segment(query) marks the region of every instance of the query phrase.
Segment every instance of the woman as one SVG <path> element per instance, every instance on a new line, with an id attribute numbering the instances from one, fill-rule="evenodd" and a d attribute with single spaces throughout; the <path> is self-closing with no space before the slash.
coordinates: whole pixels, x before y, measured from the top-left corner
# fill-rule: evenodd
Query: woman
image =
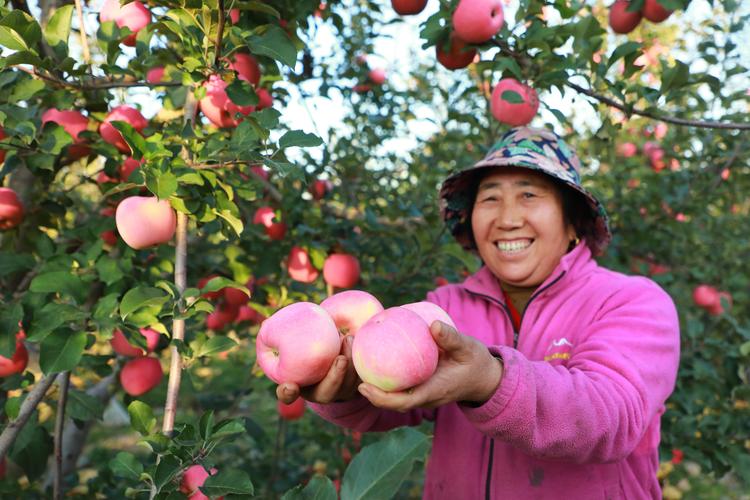
<path id="1" fill-rule="evenodd" d="M 460 243 L 481 256 L 484 266 L 462 283 L 443 286 L 428 294 L 428 299 L 446 309 L 459 331 L 437 321 L 430 328 L 443 353 L 436 374 L 424 384 L 404 392 L 388 393 L 358 381 L 352 367 L 350 339 L 345 339 L 343 350 L 325 380 L 313 387 L 303 388 L 302 394 L 325 420 L 362 431 L 381 431 L 427 419 L 435 421 L 434 441 L 426 472 L 424 497 L 439 499 L 508 498 L 634 499 L 662 497 L 657 479 L 660 420 L 666 400 L 674 388 L 679 357 L 679 326 L 674 304 L 662 289 L 648 278 L 623 275 L 598 266 L 591 256 L 602 252 L 611 237 L 602 205 L 580 185 L 578 158 L 554 132 L 520 127 L 506 133 L 483 160 L 472 167 L 446 179 L 441 190 L 444 220 Z M 293 384 L 280 384 L 277 397 L 289 403 L 301 390 Z"/>

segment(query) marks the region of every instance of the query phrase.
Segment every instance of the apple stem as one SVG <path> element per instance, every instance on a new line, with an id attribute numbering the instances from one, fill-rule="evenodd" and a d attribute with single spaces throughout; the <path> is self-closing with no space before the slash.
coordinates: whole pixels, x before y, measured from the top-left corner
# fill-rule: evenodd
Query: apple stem
<path id="1" fill-rule="evenodd" d="M 80 36 L 83 54 L 83 59 L 86 64 L 90 64 L 90 52 L 88 44 L 87 39 L 81 2 L 80 0 L 75 0 L 75 6 L 77 14 L 79 25 L 79 34 Z"/>
<path id="2" fill-rule="evenodd" d="M 55 424 L 54 445 L 55 468 L 54 471 L 53 496 L 53 500 L 59 500 L 63 498 L 63 474 L 62 470 L 63 460 L 63 435 L 65 419 L 65 411 L 68 395 L 70 380 L 70 371 L 66 371 L 59 374 L 60 381 L 60 385 Z"/>
<path id="3" fill-rule="evenodd" d="M 333 295 L 334 293 L 334 288 L 331 284 L 327 284 L 326 286 L 327 296 L 329 297 Z"/>

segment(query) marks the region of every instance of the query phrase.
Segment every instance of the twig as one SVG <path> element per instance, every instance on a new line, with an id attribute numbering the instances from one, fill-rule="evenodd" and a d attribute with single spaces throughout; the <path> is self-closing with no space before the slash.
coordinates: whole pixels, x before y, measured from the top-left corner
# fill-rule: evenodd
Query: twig
<path id="1" fill-rule="evenodd" d="M 218 0 L 218 24 L 217 35 L 215 45 L 215 51 L 214 66 L 219 66 L 221 55 L 222 48 L 223 34 L 225 23 L 225 19 L 224 0 Z"/>
<path id="2" fill-rule="evenodd" d="M 63 480 L 63 434 L 65 419 L 65 409 L 67 401 L 70 379 L 70 371 L 66 371 L 59 374 L 60 382 L 60 386 L 55 425 L 54 444 L 55 467 L 53 493 L 53 500 L 61 500 L 63 496 L 63 488 L 62 484 Z"/>
<path id="3" fill-rule="evenodd" d="M 90 64 L 90 52 L 89 48 L 85 29 L 83 12 L 81 2 L 80 0 L 75 0 L 75 6 L 79 23 L 79 31 L 83 53 L 83 59 L 86 64 Z"/>
<path id="4" fill-rule="evenodd" d="M 4 459 L 14 441 L 27 422 L 50 387 L 57 378 L 57 374 L 49 374 L 37 383 L 35 387 L 30 391 L 27 397 L 22 404 L 18 415 L 15 420 L 9 423 L 0 435 L 0 461 Z"/>
<path id="5" fill-rule="evenodd" d="M 115 88 L 152 87 L 174 87 L 183 86 L 183 82 L 164 82 L 152 83 L 144 81 L 128 80 L 112 80 L 108 78 L 91 78 L 81 83 L 72 82 L 68 81 L 41 73 L 33 69 L 29 69 L 15 64 L 13 67 L 30 75 L 45 81 L 61 88 L 68 88 L 81 91 L 89 91 L 110 89 Z"/>

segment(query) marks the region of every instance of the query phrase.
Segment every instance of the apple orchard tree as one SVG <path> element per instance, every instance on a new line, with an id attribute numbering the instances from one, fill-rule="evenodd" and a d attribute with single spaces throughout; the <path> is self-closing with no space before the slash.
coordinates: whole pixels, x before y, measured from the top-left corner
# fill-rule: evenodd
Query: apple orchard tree
<path id="1" fill-rule="evenodd" d="M 748 9 L 736 0 L 498 1 L 331 1 L 165 0 L 127 3 L 10 0 L 0 7 L 0 364 L 0 496 L 32 498 L 75 496 L 170 498 L 234 495 L 277 497 L 359 498 L 378 490 L 378 498 L 420 496 L 421 468 L 429 448 L 429 429 L 401 429 L 385 435 L 366 435 L 334 428 L 305 410 L 303 402 L 277 407 L 273 383 L 256 368 L 255 339 L 260 321 L 282 306 L 300 301 L 319 303 L 338 288 L 367 289 L 387 306 L 418 300 L 438 284 L 461 280 L 479 264 L 444 232 L 437 210 L 436 189 L 447 173 L 476 161 L 502 130 L 519 122 L 556 128 L 578 148 L 592 175 L 586 181 L 606 199 L 616 237 L 603 263 L 621 271 L 649 275 L 669 291 L 679 308 L 683 341 L 679 381 L 662 421 L 662 479 L 665 497 L 733 494 L 750 486 L 750 311 L 749 136 Z M 311 133 L 291 128 L 285 105 L 294 98 L 329 97 L 346 107 L 342 123 Z M 408 69 L 390 68 L 372 53 L 394 26 L 420 34 L 424 46 L 410 57 Z M 475 15 L 500 6 L 507 9 L 503 24 Z M 334 34 L 335 45 L 321 52 L 317 36 L 322 29 Z"/>

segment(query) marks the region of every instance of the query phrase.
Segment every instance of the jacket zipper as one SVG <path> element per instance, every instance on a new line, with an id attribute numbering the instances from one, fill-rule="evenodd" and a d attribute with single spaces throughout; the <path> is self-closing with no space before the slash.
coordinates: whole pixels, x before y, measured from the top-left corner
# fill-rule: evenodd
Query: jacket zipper
<path id="1" fill-rule="evenodd" d="M 519 333 L 525 313 L 530 303 L 543 292 L 559 281 L 567 273 L 564 270 L 557 278 L 544 287 L 536 291 L 530 298 L 522 312 L 518 330 L 516 330 L 508 306 L 495 298 L 484 294 L 474 292 L 467 290 L 468 292 L 485 298 L 501 306 L 510 321 L 514 333 L 513 348 L 517 348 L 519 337 Z M 488 464 L 485 487 L 485 500 L 491 500 L 491 487 L 492 473 L 494 454 L 494 439 L 488 438 L 490 440 Z"/>

